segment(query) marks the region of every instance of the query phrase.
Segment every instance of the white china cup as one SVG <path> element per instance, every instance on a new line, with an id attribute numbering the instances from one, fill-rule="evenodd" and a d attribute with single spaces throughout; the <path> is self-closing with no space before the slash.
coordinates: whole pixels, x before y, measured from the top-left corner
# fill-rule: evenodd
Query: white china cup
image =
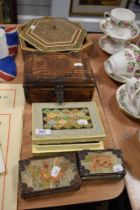
<path id="1" fill-rule="evenodd" d="M 130 46 L 114 54 L 105 61 L 104 66 L 108 73 L 116 75 L 124 76 L 129 77 L 133 76 L 138 69 L 140 69 L 140 48 L 137 46 L 133 44 L 130 45 Z"/>
<path id="2" fill-rule="evenodd" d="M 125 87 L 126 85 L 126 92 L 132 104 L 132 107 L 133 105 L 136 109 L 139 115 L 140 113 L 140 77 L 133 77 L 127 81 Z"/>
<path id="3" fill-rule="evenodd" d="M 124 8 L 116 8 L 112 10 L 111 9 L 111 13 L 107 12 L 104 13 L 104 17 L 106 18 L 107 24 L 110 20 L 110 24 L 113 29 L 113 30 L 115 34 L 120 36 L 127 32 L 127 28 L 128 30 L 129 28 L 134 22 L 136 16 L 135 13 L 128 9 Z"/>

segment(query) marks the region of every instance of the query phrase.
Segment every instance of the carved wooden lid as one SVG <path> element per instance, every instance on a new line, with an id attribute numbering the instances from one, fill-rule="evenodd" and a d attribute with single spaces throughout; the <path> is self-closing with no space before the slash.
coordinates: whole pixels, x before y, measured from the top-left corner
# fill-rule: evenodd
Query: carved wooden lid
<path id="1" fill-rule="evenodd" d="M 60 51 L 69 51 L 78 48 L 80 48 L 82 45 L 86 35 L 86 31 L 83 29 L 79 23 L 74 23 L 67 20 L 63 18 L 54 18 L 47 17 L 39 19 L 35 19 L 29 22 L 20 33 L 19 35 L 25 40 L 36 48 L 41 51 L 49 52 Z"/>
<path id="2" fill-rule="evenodd" d="M 61 84 L 65 86 L 66 87 L 79 87 L 77 86 L 83 87 L 81 86 L 90 87 L 94 87 L 95 83 L 93 74 L 89 61 L 88 57 L 85 53 L 80 55 L 75 53 L 56 53 L 55 56 L 51 54 L 40 53 L 36 53 L 32 54 L 32 52 L 28 52 L 26 58 L 25 63 L 25 67 L 24 84 L 29 87 L 29 86 L 33 87 L 35 84 L 36 88 L 37 86 L 41 86 L 43 84 L 44 87 L 53 87 L 57 85 L 55 84 Z"/>

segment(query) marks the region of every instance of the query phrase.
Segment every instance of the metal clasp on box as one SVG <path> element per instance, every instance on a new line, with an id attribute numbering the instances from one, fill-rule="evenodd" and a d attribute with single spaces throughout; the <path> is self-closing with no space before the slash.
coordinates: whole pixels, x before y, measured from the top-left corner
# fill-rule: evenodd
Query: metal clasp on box
<path id="1" fill-rule="evenodd" d="M 64 102 L 64 92 L 63 85 L 59 84 L 57 85 L 56 86 L 55 91 L 57 102 L 60 104 Z"/>

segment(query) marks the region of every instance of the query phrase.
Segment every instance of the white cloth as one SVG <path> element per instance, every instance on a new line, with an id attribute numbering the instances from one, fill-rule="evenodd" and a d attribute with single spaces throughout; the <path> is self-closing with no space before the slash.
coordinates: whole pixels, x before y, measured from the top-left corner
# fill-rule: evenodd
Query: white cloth
<path id="1" fill-rule="evenodd" d="M 9 52 L 6 39 L 5 31 L 1 28 L 0 29 L 0 59 L 7 57 L 9 54 Z"/>

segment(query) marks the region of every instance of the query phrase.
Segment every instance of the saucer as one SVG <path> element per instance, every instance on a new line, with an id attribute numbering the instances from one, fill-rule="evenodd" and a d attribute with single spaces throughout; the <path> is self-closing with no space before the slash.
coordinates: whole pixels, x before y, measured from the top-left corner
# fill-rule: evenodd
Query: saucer
<path id="1" fill-rule="evenodd" d="M 124 41 L 124 42 L 119 40 L 119 41 L 110 37 L 106 36 L 102 36 L 99 40 L 99 46 L 100 46 L 102 50 L 111 55 L 115 54 L 116 53 L 121 50 L 122 50 L 127 47 L 131 44 L 129 41 Z"/>
<path id="2" fill-rule="evenodd" d="M 114 80 L 121 83 L 126 83 L 128 80 L 129 79 L 133 76 L 130 76 L 130 77 L 123 75 L 119 75 L 111 74 L 108 70 L 109 66 L 107 66 L 107 61 L 105 61 L 104 64 L 104 69 L 108 76 Z"/>
<path id="3" fill-rule="evenodd" d="M 117 89 L 116 94 L 116 98 L 120 109 L 130 116 L 136 119 L 140 119 L 140 114 L 138 114 L 136 109 L 135 108 L 132 104 L 129 98 L 126 93 L 125 86 L 125 84 L 122 85 Z"/>
<path id="4" fill-rule="evenodd" d="M 100 24 L 100 28 L 106 35 L 116 39 L 123 40 L 128 40 L 136 38 L 139 34 L 140 31 L 138 26 L 134 23 L 133 24 L 129 29 L 126 29 L 126 33 L 122 35 L 121 36 L 114 33 L 114 31 L 113 27 L 110 26 L 106 24 L 106 20 L 105 19 L 101 21 Z"/>

